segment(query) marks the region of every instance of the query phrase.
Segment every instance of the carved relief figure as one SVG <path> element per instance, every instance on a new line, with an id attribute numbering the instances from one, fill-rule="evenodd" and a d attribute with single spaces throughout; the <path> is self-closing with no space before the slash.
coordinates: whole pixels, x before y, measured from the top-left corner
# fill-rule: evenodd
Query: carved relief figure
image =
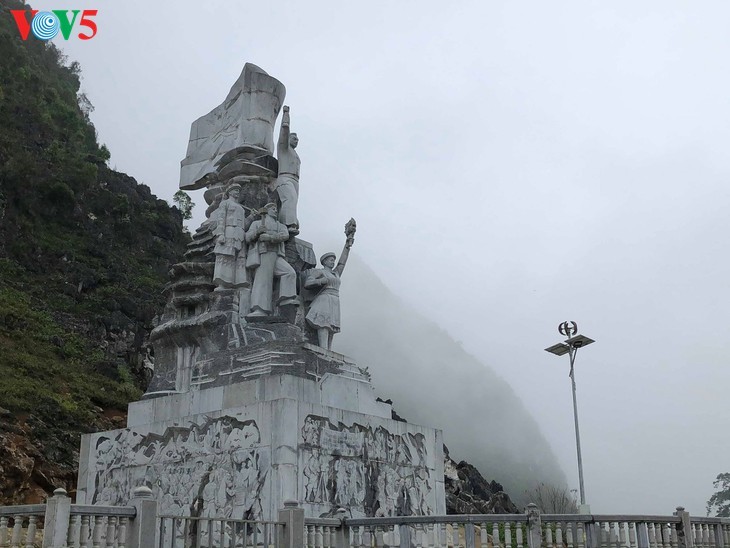
<path id="1" fill-rule="evenodd" d="M 268 458 L 259 450 L 260 434 L 254 421 L 239 421 L 231 416 L 208 420 L 205 424 L 168 428 L 163 435 L 152 433 L 144 435 L 123 429 L 112 438 L 103 436 L 98 439 L 95 448 L 95 471 L 94 504 L 124 505 L 135 486 L 146 485 L 156 493 L 162 511 L 175 515 L 191 515 L 192 510 L 203 516 L 231 517 L 252 519 L 261 515 L 260 494 L 268 469 Z"/>
<path id="2" fill-rule="evenodd" d="M 346 242 L 336 267 L 335 264 L 335 254 L 331 252 L 323 254 L 320 260 L 324 268 L 312 270 L 305 281 L 305 288 L 310 289 L 320 288 L 310 307 L 306 317 L 308 324 L 317 331 L 318 341 L 319 346 L 326 349 L 331 349 L 334 334 L 340 331 L 340 306 L 339 295 L 340 279 L 346 264 L 350 249 L 353 244 L 356 224 L 353 218 L 345 225 Z"/>
<path id="3" fill-rule="evenodd" d="M 432 512 L 428 501 L 433 489 L 429 482 L 430 471 L 426 464 L 427 451 L 423 433 L 395 435 L 381 426 L 375 428 L 354 424 L 348 427 L 341 423 L 335 425 L 326 418 L 310 415 L 304 418 L 301 431 L 303 442 L 300 446 L 302 454 L 304 501 L 311 504 L 329 505 L 332 513 L 340 507 L 348 508 L 354 515 L 379 516 L 408 515 L 424 515 Z"/>
<path id="4" fill-rule="evenodd" d="M 290 121 L 289 106 L 284 106 L 277 151 L 279 169 L 278 176 L 273 185 L 273 189 L 277 192 L 281 204 L 280 217 L 281 222 L 287 226 L 289 232 L 297 235 L 299 225 L 297 214 L 297 209 L 299 189 L 300 159 L 295 150 L 299 141 L 296 133 L 290 133 Z"/>
<path id="5" fill-rule="evenodd" d="M 226 189 L 225 196 L 213 216 L 217 223 L 213 233 L 217 236 L 214 252 L 216 257 L 213 281 L 220 288 L 230 288 L 247 286 L 248 282 L 246 277 L 245 262 L 246 253 L 245 246 L 245 210 L 239 202 L 241 187 L 239 183 L 232 183 Z"/>
<path id="6" fill-rule="evenodd" d="M 262 218 L 253 222 L 245 234 L 246 240 L 251 246 L 248 252 L 246 266 L 255 270 L 253 285 L 251 292 L 251 311 L 249 316 L 264 316 L 273 314 L 273 283 L 275 278 L 279 278 L 279 306 L 298 305 L 298 301 L 296 297 L 296 274 L 293 268 L 285 259 L 284 242 L 290 237 L 285 225 L 278 221 L 278 211 L 275 204 L 269 203 L 263 209 L 264 214 Z"/>

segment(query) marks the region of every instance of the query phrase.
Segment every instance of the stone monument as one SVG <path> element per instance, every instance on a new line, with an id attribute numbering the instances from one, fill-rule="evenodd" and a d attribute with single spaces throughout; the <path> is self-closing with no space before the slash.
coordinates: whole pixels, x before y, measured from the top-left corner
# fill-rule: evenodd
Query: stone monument
<path id="1" fill-rule="evenodd" d="M 299 160 L 296 135 L 289 133 L 290 116 L 282 83 L 248 63 L 223 103 L 193 123 L 187 153 L 181 164 L 181 189 L 204 189 L 208 216 L 194 235 L 182 262 L 171 267 L 167 306 L 149 340 L 155 352 L 148 355 L 152 377 L 143 400 L 129 404 L 127 428 L 87 435 L 82 438 L 77 501 L 81 504 L 126 504 L 136 486 L 152 488 L 164 514 L 239 519 L 275 519 L 285 502 L 297 502 L 309 516 L 332 516 L 342 507 L 352 516 L 445 514 L 442 432 L 394 419 L 391 405 L 376 398 L 367 369 L 331 349 L 333 335 L 340 330 L 339 282 L 355 238 L 355 220 L 345 226 L 345 246 L 337 262 L 334 253 L 324 253 L 318 269 L 312 244 L 296 237 L 301 229 L 296 212 L 299 189 Z M 277 162 L 273 148 L 274 125 L 283 106 L 283 113 Z"/>

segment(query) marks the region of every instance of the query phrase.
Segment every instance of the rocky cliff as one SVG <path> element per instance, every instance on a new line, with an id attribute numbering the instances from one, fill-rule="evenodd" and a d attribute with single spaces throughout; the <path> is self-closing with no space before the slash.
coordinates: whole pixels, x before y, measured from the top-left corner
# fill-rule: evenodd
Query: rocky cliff
<path id="1" fill-rule="evenodd" d="M 32 39 L 21 41 L 8 10 L 30 8 L 15 0 L 0 5 L 0 153 L 0 422 L 0 501 L 18 503 L 35 501 L 57 486 L 74 487 L 80 433 L 120 426 L 129 400 L 139 397 L 145 378 L 143 345 L 154 318 L 164 303 L 163 290 L 169 265 L 180 258 L 187 240 L 179 210 L 152 195 L 148 187 L 107 167 L 108 151 L 97 143 L 95 130 L 88 117 L 92 106 L 79 91 L 79 66 L 66 63 L 55 46 Z"/>

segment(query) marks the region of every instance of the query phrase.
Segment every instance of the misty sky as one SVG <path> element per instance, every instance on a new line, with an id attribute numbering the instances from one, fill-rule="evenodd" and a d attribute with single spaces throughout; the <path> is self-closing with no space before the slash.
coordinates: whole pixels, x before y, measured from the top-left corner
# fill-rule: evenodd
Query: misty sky
<path id="1" fill-rule="evenodd" d="M 416 1 L 274 2 L 78 0 L 62 7 L 50 0 L 34 0 L 34 9 L 97 8 L 99 32 L 90 42 L 54 40 L 83 67 L 83 88 L 97 109 L 91 117 L 112 154 L 110 165 L 149 185 L 158 196 L 169 200 L 175 191 L 192 121 L 221 103 L 248 60 L 284 82 L 302 160 L 300 215 L 303 236 L 319 252 L 342 247 L 344 223 L 352 216 L 358 220 L 355 252 L 402 298 L 439 325 L 509 382 L 537 419 L 575 489 L 578 485 L 567 357 L 557 358 L 542 350 L 561 340 L 556 325 L 574 319 L 584 333 L 598 342 L 578 354 L 577 379 L 587 498 L 594 512 L 669 514 L 679 504 L 702 516 L 716 474 L 730 471 L 728 428 L 730 265 L 726 244 L 730 230 L 730 99 L 730 3 L 718 1 L 508 1 L 436 2 Z M 203 219 L 201 206 L 192 229 Z M 203 204 L 201 191 L 192 200 Z"/>

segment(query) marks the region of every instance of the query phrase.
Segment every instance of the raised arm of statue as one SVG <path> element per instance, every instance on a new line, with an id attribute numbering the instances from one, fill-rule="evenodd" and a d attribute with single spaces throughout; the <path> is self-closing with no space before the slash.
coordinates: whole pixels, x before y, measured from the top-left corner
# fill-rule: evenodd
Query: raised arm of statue
<path id="1" fill-rule="evenodd" d="M 345 226 L 346 242 L 341 254 L 337 265 L 334 269 L 340 277 L 344 270 L 349 254 L 350 249 L 354 243 L 354 235 L 356 231 L 356 222 L 352 217 Z"/>
<path id="2" fill-rule="evenodd" d="M 289 107 L 285 105 L 283 108 L 282 123 L 281 123 L 279 139 L 278 144 L 278 150 L 281 150 L 290 146 L 289 142 L 290 132 L 290 120 Z"/>

